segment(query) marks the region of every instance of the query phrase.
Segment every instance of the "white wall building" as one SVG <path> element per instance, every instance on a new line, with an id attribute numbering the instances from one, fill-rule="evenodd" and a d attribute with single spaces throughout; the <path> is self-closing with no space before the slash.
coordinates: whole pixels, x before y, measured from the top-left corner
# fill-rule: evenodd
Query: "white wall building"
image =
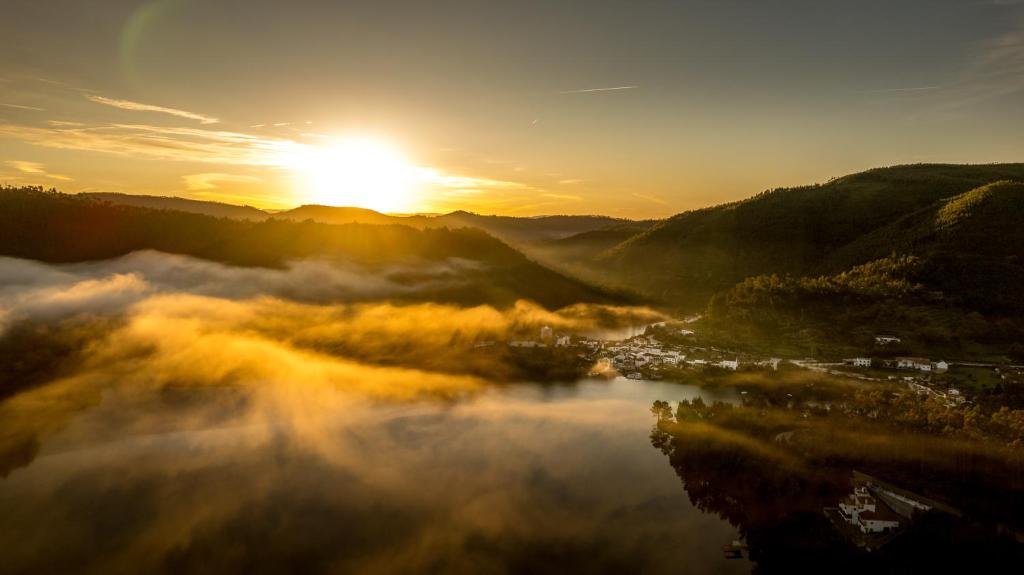
<path id="1" fill-rule="evenodd" d="M 738 360 L 724 360 L 717 363 L 718 367 L 725 369 L 733 370 L 737 370 L 739 366 Z"/>
<path id="2" fill-rule="evenodd" d="M 889 530 L 898 528 L 900 524 L 899 517 L 896 513 L 883 504 L 879 505 L 874 496 L 873 497 L 865 486 L 859 486 L 855 488 L 854 493 L 847 496 L 839 505 L 840 513 L 846 521 L 855 526 L 863 533 L 882 533 Z"/>

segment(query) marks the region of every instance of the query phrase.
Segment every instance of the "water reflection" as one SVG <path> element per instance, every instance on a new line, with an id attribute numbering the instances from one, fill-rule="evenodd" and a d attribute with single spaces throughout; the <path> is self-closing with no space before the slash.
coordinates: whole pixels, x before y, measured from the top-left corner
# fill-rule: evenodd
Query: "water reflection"
<path id="1" fill-rule="evenodd" d="M 1007 454 L 982 445 L 908 433 L 894 433 L 867 418 L 850 428 L 850 422 L 823 410 L 818 417 L 807 417 L 814 407 L 791 399 L 781 407 L 773 407 L 769 392 L 765 398 L 752 398 L 741 405 L 712 405 L 701 400 L 681 401 L 677 406 L 658 400 L 651 407 L 658 420 L 651 432 L 651 445 L 667 456 L 695 507 L 716 514 L 737 527 L 744 548 L 760 573 L 845 572 L 960 572 L 1017 573 L 1024 562 L 1024 545 L 1020 545 L 1021 468 L 1007 459 Z M 907 486 L 956 504 L 964 510 L 910 490 Z M 901 483 L 899 487 L 879 477 Z"/>
<path id="2" fill-rule="evenodd" d="M 747 572 L 749 564 L 723 559 L 719 546 L 736 538 L 736 530 L 725 521 L 695 509 L 647 440 L 650 402 L 672 389 L 677 396 L 735 400 L 729 393 L 705 394 L 696 388 L 617 380 L 558 386 L 517 385 L 479 390 L 467 395 L 399 400 L 365 395 L 329 386 L 296 387 L 284 391 L 269 387 L 143 385 L 138 378 L 126 378 L 68 400 L 59 422 L 36 433 L 37 455 L 0 481 L 0 543 L 6 552 L 0 571 L 14 573 L 111 572 L 566 572 Z M 11 398 L 21 411 L 69 393 L 60 382 Z"/>

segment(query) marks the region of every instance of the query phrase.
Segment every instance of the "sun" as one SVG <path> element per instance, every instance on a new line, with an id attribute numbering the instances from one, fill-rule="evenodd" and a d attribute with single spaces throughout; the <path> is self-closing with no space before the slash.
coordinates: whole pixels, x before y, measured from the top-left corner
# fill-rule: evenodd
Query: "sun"
<path id="1" fill-rule="evenodd" d="M 290 168 L 298 173 L 302 182 L 302 194 L 307 201 L 324 205 L 361 207 L 387 213 L 408 210 L 413 203 L 418 178 L 416 166 L 410 163 L 401 151 L 387 141 L 373 138 L 351 137 L 337 139 L 326 145 L 306 147 L 288 162 Z"/>

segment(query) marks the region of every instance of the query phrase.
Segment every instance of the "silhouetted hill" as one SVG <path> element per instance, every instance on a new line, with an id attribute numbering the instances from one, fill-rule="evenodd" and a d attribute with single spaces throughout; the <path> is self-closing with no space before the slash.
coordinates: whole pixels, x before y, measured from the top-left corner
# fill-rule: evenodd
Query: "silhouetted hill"
<path id="1" fill-rule="evenodd" d="M 450 227 L 474 227 L 482 229 L 504 240 L 516 243 L 559 239 L 585 232 L 597 230 L 630 222 L 626 220 L 604 216 L 573 216 L 563 215 L 528 217 L 494 216 L 480 215 L 464 211 L 457 211 L 434 218 L 431 222 Z"/>
<path id="2" fill-rule="evenodd" d="M 728 288 L 747 277 L 773 273 L 803 275 L 821 269 L 836 252 L 869 234 L 937 202 L 998 180 L 1024 180 L 1024 164 L 964 166 L 944 165 L 917 165 L 875 169 L 834 180 L 826 184 L 768 191 L 744 201 L 682 213 L 666 220 L 612 248 L 594 262 L 608 277 L 677 305 L 701 307 L 714 292 Z"/>
<path id="3" fill-rule="evenodd" d="M 305 205 L 289 210 L 273 213 L 266 212 L 253 207 L 179 198 L 111 193 L 88 193 L 83 195 L 118 204 L 158 209 L 170 209 L 213 216 L 260 221 L 271 217 L 296 221 L 312 221 L 330 224 L 397 224 L 421 228 L 456 228 L 469 227 L 481 229 L 504 241 L 516 244 L 559 239 L 581 233 L 629 223 L 629 220 L 602 216 L 567 216 L 563 215 L 528 217 L 491 216 L 462 211 L 439 215 L 390 215 L 363 208 Z"/>
<path id="4" fill-rule="evenodd" d="M 307 221 L 297 222 L 273 218 L 261 221 L 227 219 L 171 210 L 159 210 L 110 203 L 81 195 L 69 195 L 37 188 L 1 188 L 0 193 L 0 255 L 54 262 L 73 262 L 106 259 L 146 249 L 191 256 L 239 266 L 280 266 L 291 260 L 307 258 L 337 259 L 368 266 L 417 261 L 465 261 L 457 287 L 446 286 L 441 292 L 420 292 L 423 299 L 469 303 L 509 304 L 522 297 L 549 307 L 560 307 L 579 302 L 615 302 L 621 298 L 538 265 L 504 243 L 477 229 L 416 229 L 408 226 L 355 224 L 335 225 Z"/>
<path id="5" fill-rule="evenodd" d="M 250 219 L 256 221 L 261 221 L 269 217 L 268 213 L 250 206 L 241 206 L 218 202 L 194 200 L 176 197 L 168 197 L 117 193 L 87 192 L 78 195 L 119 204 L 146 208 L 175 210 L 192 213 L 203 214 L 215 217 L 223 217 L 235 219 Z"/>
<path id="6" fill-rule="evenodd" d="M 335 224 L 344 224 L 355 223 L 380 225 L 385 224 L 399 224 L 417 227 L 426 227 L 425 223 L 430 217 L 418 216 L 394 216 L 380 213 L 370 209 L 351 207 L 340 207 L 317 205 L 304 205 L 294 209 L 276 213 L 274 217 L 299 221 L 311 220 L 322 223 Z"/>

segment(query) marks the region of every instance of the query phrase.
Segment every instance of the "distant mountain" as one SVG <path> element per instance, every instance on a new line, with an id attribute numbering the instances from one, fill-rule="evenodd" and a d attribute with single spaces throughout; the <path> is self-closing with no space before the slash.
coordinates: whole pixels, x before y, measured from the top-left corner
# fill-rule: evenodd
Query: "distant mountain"
<path id="1" fill-rule="evenodd" d="M 607 277 L 681 307 L 702 307 L 716 291 L 727 289 L 746 278 L 763 274 L 805 275 L 837 270 L 837 258 L 844 258 L 845 264 L 864 263 L 868 250 L 857 242 L 872 242 L 868 235 L 898 222 L 904 217 L 978 187 L 1001 180 L 1024 181 L 1024 164 L 962 166 L 948 165 L 916 165 L 877 169 L 836 179 L 825 184 L 768 191 L 743 201 L 682 213 L 668 219 L 600 254 L 590 265 Z M 876 256 L 887 248 L 885 239 L 871 253 Z M 994 233 L 988 240 L 1001 241 Z M 852 255 L 863 252 L 863 258 Z"/>
<path id="2" fill-rule="evenodd" d="M 629 220 L 604 216 L 571 216 L 563 215 L 528 217 L 494 216 L 480 215 L 464 211 L 457 211 L 433 218 L 432 223 L 452 227 L 476 227 L 504 240 L 515 243 L 551 240 L 564 238 L 577 234 L 606 228 L 630 222 Z"/>
<path id="3" fill-rule="evenodd" d="M 630 223 L 630 220 L 601 216 L 567 216 L 563 215 L 528 217 L 490 216 L 461 211 L 438 215 L 390 215 L 363 208 L 305 205 L 289 210 L 271 213 L 251 207 L 173 197 L 164 197 L 109 193 L 86 193 L 81 195 L 118 204 L 157 209 L 169 209 L 220 217 L 260 221 L 270 218 L 337 224 L 372 224 L 376 225 L 397 224 L 420 228 L 478 228 L 504 241 L 518 245 L 530 242 L 555 240 L 581 233 Z"/>
<path id="4" fill-rule="evenodd" d="M 300 258 L 325 258 L 371 266 L 425 262 L 460 262 L 457 281 L 435 291 L 418 291 L 417 297 L 432 301 L 451 301 L 469 304 L 488 303 L 506 306 L 519 299 L 530 299 L 552 309 L 580 302 L 610 303 L 623 302 L 624 298 L 545 268 L 504 243 L 477 229 L 417 229 L 402 225 L 330 224 L 269 219 L 262 221 L 227 219 L 180 211 L 120 205 L 83 195 L 69 195 L 37 188 L 6 188 L 0 188 L 0 255 L 52 262 L 75 262 L 113 258 L 138 250 L 153 250 L 195 257 L 235 265 L 275 267 Z M 406 280 L 416 281 L 417 267 L 411 267 Z"/>
<path id="5" fill-rule="evenodd" d="M 115 193 L 87 192 L 78 195 L 118 204 L 155 209 L 165 209 L 236 219 L 249 219 L 255 221 L 261 221 L 269 217 L 268 213 L 250 206 L 241 206 L 219 202 L 203 201 L 174 197 L 169 197 Z"/>
<path id="6" fill-rule="evenodd" d="M 369 209 L 353 207 L 338 207 L 318 205 L 304 205 L 297 208 L 275 213 L 272 217 L 297 221 L 311 220 L 322 223 L 335 224 L 348 224 L 352 223 L 382 225 L 393 224 L 399 224 L 422 228 L 426 226 L 425 222 L 431 217 L 417 216 L 394 216 L 380 213 Z"/>

